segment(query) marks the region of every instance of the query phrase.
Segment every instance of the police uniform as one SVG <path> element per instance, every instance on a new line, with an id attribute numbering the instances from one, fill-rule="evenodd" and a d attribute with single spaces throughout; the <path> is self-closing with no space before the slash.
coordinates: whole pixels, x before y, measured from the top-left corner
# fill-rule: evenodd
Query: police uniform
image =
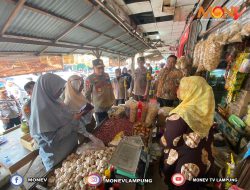
<path id="1" fill-rule="evenodd" d="M 125 102 L 125 91 L 128 89 L 125 89 L 125 83 L 126 81 L 124 77 L 118 77 L 120 78 L 116 78 L 112 80 L 112 84 L 113 88 L 116 101 L 115 105 L 116 104 L 117 105 L 126 103 Z"/>
<path id="2" fill-rule="evenodd" d="M 111 108 L 115 100 L 111 83 L 109 75 L 106 73 L 100 76 L 94 73 L 87 77 L 87 78 L 85 82 L 85 97 L 86 97 L 88 101 L 93 103 L 96 116 L 97 123 L 99 124 L 107 117 L 108 117 L 107 111 Z M 104 67 L 103 61 L 101 59 L 97 59 L 93 61 L 93 66 L 95 67 L 102 66 Z"/>
<path id="3" fill-rule="evenodd" d="M 144 66 L 144 68 L 138 68 L 135 70 L 133 82 L 134 87 L 133 90 L 133 94 L 135 95 L 135 99 L 138 100 L 142 100 L 145 94 L 147 86 L 147 70 Z"/>

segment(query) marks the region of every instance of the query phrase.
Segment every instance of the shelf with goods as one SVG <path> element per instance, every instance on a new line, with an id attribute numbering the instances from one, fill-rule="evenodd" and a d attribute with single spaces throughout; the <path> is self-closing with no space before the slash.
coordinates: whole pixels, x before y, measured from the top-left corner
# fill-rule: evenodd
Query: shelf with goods
<path id="1" fill-rule="evenodd" d="M 211 33 L 206 33 L 200 41 L 199 40 L 195 47 L 193 57 L 193 68 L 196 68 L 196 74 L 199 75 L 206 76 L 207 81 L 212 87 L 214 92 L 216 105 L 215 119 L 216 125 L 215 129 L 213 154 L 215 159 L 215 165 L 220 169 L 220 177 L 232 177 L 226 172 L 229 171 L 230 156 L 231 154 L 235 162 L 233 170 L 237 170 L 238 163 L 242 160 L 244 155 L 247 150 L 247 145 L 250 139 L 250 106 L 248 107 L 250 103 L 250 80 L 249 76 L 250 70 L 250 24 L 247 20 L 243 22 L 239 21 L 229 22 L 226 25 Z M 236 175 L 233 177 L 240 177 Z"/>

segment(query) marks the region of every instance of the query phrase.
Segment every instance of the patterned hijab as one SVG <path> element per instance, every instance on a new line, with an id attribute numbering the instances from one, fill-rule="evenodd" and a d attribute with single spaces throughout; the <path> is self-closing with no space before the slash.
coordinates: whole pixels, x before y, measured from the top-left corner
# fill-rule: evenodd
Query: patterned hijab
<path id="1" fill-rule="evenodd" d="M 48 73 L 39 77 L 34 87 L 31 102 L 31 114 L 29 123 L 31 127 L 31 134 L 32 136 L 48 132 L 53 132 L 64 126 L 69 124 L 73 120 L 73 116 L 59 100 L 58 100 L 63 91 L 66 81 L 60 77 L 56 75 Z"/>
<path id="2" fill-rule="evenodd" d="M 65 98 L 64 102 L 71 110 L 71 111 L 75 112 L 79 112 L 81 108 L 85 105 L 86 105 L 87 101 L 83 94 L 81 90 L 83 83 L 84 83 L 83 78 L 77 75 L 73 75 L 68 79 L 65 90 Z"/>
<path id="3" fill-rule="evenodd" d="M 177 106 L 174 110 L 169 113 L 172 114 L 178 114 L 189 126 L 194 132 L 198 133 L 201 137 L 205 137 L 208 135 L 209 131 L 213 124 L 214 119 L 215 107 L 215 103 L 213 91 L 204 78 L 197 76 L 192 76 L 190 77 L 185 77 L 181 80 L 179 88 L 180 97 L 179 97 L 182 101 L 179 106 Z"/>

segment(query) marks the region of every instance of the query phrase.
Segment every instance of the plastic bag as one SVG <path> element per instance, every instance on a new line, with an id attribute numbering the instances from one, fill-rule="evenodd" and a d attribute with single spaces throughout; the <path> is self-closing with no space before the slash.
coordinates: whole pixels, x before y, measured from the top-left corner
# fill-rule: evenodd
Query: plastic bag
<path id="1" fill-rule="evenodd" d="M 149 103 L 148 107 L 148 111 L 147 116 L 145 122 L 146 123 L 146 127 L 150 127 L 154 121 L 158 113 L 158 104 L 153 103 Z"/>
<path id="2" fill-rule="evenodd" d="M 205 51 L 207 40 L 204 41 L 201 41 L 200 48 L 200 49 L 199 64 L 197 70 L 197 72 L 205 71 L 204 63 L 205 55 Z"/>
<path id="3" fill-rule="evenodd" d="M 87 125 L 91 123 L 94 111 L 95 110 L 93 110 L 89 112 L 80 119 L 85 123 L 83 124 Z"/>
<path id="4" fill-rule="evenodd" d="M 233 36 L 229 39 L 228 40 L 229 43 L 233 43 L 242 42 L 242 37 L 240 32 L 239 32 Z"/>
<path id="5" fill-rule="evenodd" d="M 244 73 L 250 73 L 250 56 L 248 59 L 244 59 L 240 67 L 239 72 Z"/>
<path id="6" fill-rule="evenodd" d="M 217 33 L 216 36 L 216 40 L 215 38 L 216 42 L 217 42 L 221 44 L 222 45 L 223 45 L 227 44 L 229 37 L 229 32 L 224 32 L 222 33 Z"/>
<path id="7" fill-rule="evenodd" d="M 79 147 L 78 148 L 76 152 L 78 155 L 83 153 L 89 150 L 100 150 L 105 148 L 105 146 L 103 142 L 99 139 L 97 138 L 93 135 L 87 132 L 84 134 L 86 138 L 87 136 L 91 141 L 91 142 L 83 144 Z"/>
<path id="8" fill-rule="evenodd" d="M 200 53 L 201 42 L 198 42 L 195 47 L 194 51 L 193 60 L 193 65 L 192 66 L 196 68 L 198 67 L 200 58 L 200 55 L 201 51 Z"/>
<path id="9" fill-rule="evenodd" d="M 229 40 L 231 38 L 241 31 L 241 25 L 239 23 L 235 22 L 231 27 L 229 34 Z"/>
<path id="10" fill-rule="evenodd" d="M 216 69 L 218 66 L 220 62 L 221 55 L 223 50 L 223 45 L 217 42 L 216 39 L 216 35 L 214 34 L 210 36 L 209 37 L 207 41 L 206 40 L 204 55 L 204 59 L 203 64 L 204 68 L 208 71 L 212 71 Z"/>
<path id="11" fill-rule="evenodd" d="M 241 31 L 241 35 L 246 36 L 250 36 L 250 24 L 249 23 L 243 26 Z"/>

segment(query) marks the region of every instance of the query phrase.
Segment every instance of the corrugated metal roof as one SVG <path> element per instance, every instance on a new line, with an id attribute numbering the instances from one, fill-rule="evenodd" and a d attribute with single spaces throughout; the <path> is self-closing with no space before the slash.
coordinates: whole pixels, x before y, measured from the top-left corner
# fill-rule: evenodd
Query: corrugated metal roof
<path id="1" fill-rule="evenodd" d="M 119 44 L 121 44 L 117 41 L 112 41 L 112 42 L 104 44 L 102 47 L 109 48 L 111 48 L 118 45 Z"/>
<path id="2" fill-rule="evenodd" d="M 2 28 L 8 18 L 13 10 L 14 10 L 15 6 L 13 4 L 9 4 L 3 1 L 0 1 L 0 28 Z"/>
<path id="3" fill-rule="evenodd" d="M 83 54 L 91 52 L 88 50 L 81 50 L 77 49 L 79 50 L 74 51 L 74 54 Z"/>
<path id="4" fill-rule="evenodd" d="M 79 44 L 86 45 L 85 43 L 89 42 L 87 45 L 90 46 L 96 47 L 100 46 L 108 50 L 112 50 L 118 53 L 127 51 L 129 49 L 131 53 L 135 53 L 134 49 L 120 43 L 127 43 L 132 46 L 137 42 L 139 48 L 144 44 L 136 38 L 132 38 L 129 34 L 125 35 L 118 39 L 118 37 L 127 32 L 118 25 L 114 26 L 115 22 L 100 10 L 98 11 L 78 26 L 74 25 L 85 15 L 91 11 L 94 5 L 90 1 L 86 0 L 27 0 L 9 26 L 4 34 L 8 34 L 8 36 L 4 35 L 0 37 L 4 43 L 0 42 L 0 51 L 18 51 L 36 52 L 42 52 L 46 53 L 50 52 L 61 53 L 68 53 L 75 52 L 75 44 Z M 17 0 L 0 0 L 0 31 L 17 4 Z M 56 46 L 63 46 L 60 48 L 52 46 L 54 42 Z M 42 41 L 39 39 L 52 40 L 50 41 Z M 116 38 L 119 40 L 112 40 L 112 38 Z M 99 35 L 104 32 L 105 32 L 105 35 Z M 107 43 L 110 39 L 113 42 Z M 40 43 L 40 45 L 35 45 L 36 43 Z M 60 37 L 59 42 L 56 40 Z M 33 37 L 31 38 L 23 38 L 25 37 Z M 78 50 L 84 52 L 86 50 Z M 85 30 L 84 27 L 88 27 Z M 67 42 L 68 44 L 62 43 Z"/>
<path id="5" fill-rule="evenodd" d="M 124 32 L 119 26 L 117 26 L 110 31 L 106 33 L 108 35 L 114 37 L 122 35 Z"/>
<path id="6" fill-rule="evenodd" d="M 89 19 L 82 24 L 85 26 L 87 26 L 91 28 L 94 28 L 100 32 L 103 32 L 110 28 L 111 28 L 114 23 L 115 22 L 113 22 L 107 18 L 99 11 L 98 11 L 90 18 L 92 19 Z"/>
<path id="7" fill-rule="evenodd" d="M 44 48 L 44 46 L 36 45 L 25 44 L 13 43 L 4 42 L 0 42 L 0 51 L 5 52 L 26 52 L 24 51 L 29 52 L 36 52 L 41 51 L 42 48 Z"/>
<path id="8" fill-rule="evenodd" d="M 88 45 L 93 46 L 98 46 L 103 43 L 109 40 L 112 40 L 110 38 L 103 36 L 101 36 L 95 39 L 95 40 L 88 44 Z"/>
<path id="9" fill-rule="evenodd" d="M 27 3 L 35 7 L 37 7 L 47 11 L 51 12 L 64 18 L 66 18 L 76 22 L 91 9 L 92 5 L 89 4 L 91 3 L 85 3 L 84 0 L 27 0 Z"/>
<path id="10" fill-rule="evenodd" d="M 64 31 L 68 29 L 71 25 L 67 23 L 65 23 L 61 21 L 48 16 L 33 12 L 29 10 L 25 9 L 23 9 L 14 20 L 13 22 L 7 31 L 7 33 L 11 34 L 15 34 L 24 36 L 39 37 L 39 38 L 54 39 L 58 36 Z"/>
<path id="11" fill-rule="evenodd" d="M 128 34 L 126 35 L 125 35 L 120 38 L 119 39 L 119 40 L 127 42 L 126 41 L 132 40 L 130 39 L 134 37 L 132 37 Z"/>
<path id="12" fill-rule="evenodd" d="M 68 34 L 63 38 L 60 40 L 65 41 L 77 43 L 84 43 L 88 41 L 88 40 L 93 38 L 96 37 L 96 33 L 93 33 L 89 31 L 82 29 L 84 28 L 77 27 Z"/>
<path id="13" fill-rule="evenodd" d="M 68 48 L 54 47 L 48 47 L 48 49 L 44 52 L 47 53 L 70 53 L 75 49 Z"/>

